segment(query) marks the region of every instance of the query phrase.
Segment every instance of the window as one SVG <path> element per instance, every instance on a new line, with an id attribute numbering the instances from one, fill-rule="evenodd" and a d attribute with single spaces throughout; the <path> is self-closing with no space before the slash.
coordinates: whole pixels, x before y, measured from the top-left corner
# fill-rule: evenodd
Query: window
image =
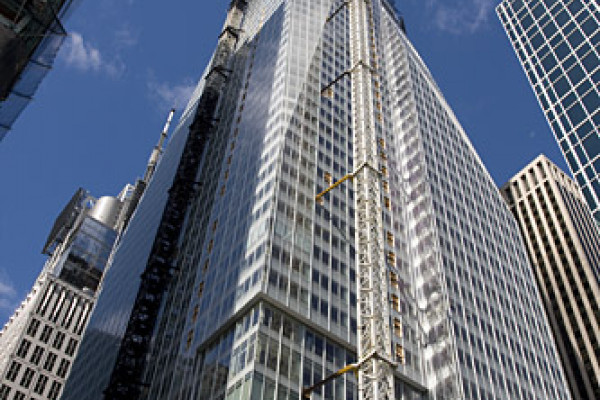
<path id="1" fill-rule="evenodd" d="M 43 330 L 41 336 L 40 334 L 40 339 L 43 343 L 47 343 L 51 335 L 53 330 L 51 326 L 46 325 Z"/>
<path id="2" fill-rule="evenodd" d="M 34 389 L 34 392 L 38 394 L 43 394 L 44 391 L 48 381 L 48 377 L 45 376 L 45 375 L 41 375 L 39 376 Z"/>
<path id="3" fill-rule="evenodd" d="M 15 361 L 13 361 L 9 370 L 6 375 L 6 379 L 11 382 L 14 382 L 21 368 L 21 364 Z"/>
<path id="4" fill-rule="evenodd" d="M 36 334 L 40 325 L 40 321 L 34 318 L 35 319 L 32 319 L 27 330 L 27 334 L 32 337 L 35 337 Z"/>
<path id="5" fill-rule="evenodd" d="M 26 397 L 24 393 L 17 391 L 16 391 L 13 397 L 13 400 L 25 400 Z"/>
<path id="6" fill-rule="evenodd" d="M 31 344 L 31 342 L 25 339 L 21 342 L 21 343 L 17 351 L 17 356 L 21 358 L 25 358 L 26 357 Z"/>
<path id="7" fill-rule="evenodd" d="M 600 99 L 597 93 L 593 91 L 590 91 L 582 100 L 582 101 L 585 107 L 589 114 L 591 114 L 597 109 L 600 107 Z"/>
<path id="8" fill-rule="evenodd" d="M 64 378 L 66 375 L 68 371 L 70 366 L 70 362 L 68 360 L 64 359 L 60 361 L 61 362 L 57 371 L 57 375 L 62 378 Z"/>
<path id="9" fill-rule="evenodd" d="M 59 382 L 55 381 L 52 384 L 48 394 L 48 399 L 51 400 L 57 400 L 61 390 L 62 385 Z"/>
<path id="10" fill-rule="evenodd" d="M 391 285 L 393 288 L 398 289 L 399 285 L 398 276 L 396 273 L 392 272 L 390 272 L 390 279 Z"/>
<path id="11" fill-rule="evenodd" d="M 396 256 L 394 252 L 388 252 L 387 257 L 387 261 L 389 265 L 395 266 L 396 264 Z"/>
<path id="12" fill-rule="evenodd" d="M 57 358 L 57 355 L 51 352 L 49 352 L 44 364 L 44 369 L 48 371 L 52 371 Z"/>
<path id="13" fill-rule="evenodd" d="M 403 334 L 402 324 L 400 320 L 396 318 L 394 318 L 394 333 L 397 337 L 402 338 Z"/>
<path id="14" fill-rule="evenodd" d="M 394 246 L 394 235 L 390 232 L 388 230 L 387 235 L 387 241 L 389 246 Z"/>
<path id="15" fill-rule="evenodd" d="M 399 361 L 397 362 L 403 363 L 404 361 L 404 349 L 401 344 L 396 344 L 395 347 L 395 351 L 396 359 Z"/>
<path id="16" fill-rule="evenodd" d="M 580 104 L 577 103 L 572 106 L 568 111 L 567 109 L 567 114 L 573 126 L 575 126 L 585 119 L 585 112 Z"/>
<path id="17" fill-rule="evenodd" d="M 75 352 L 78 343 L 76 339 L 72 338 L 70 338 L 67 346 L 65 351 L 67 355 L 72 356 Z"/>
<path id="18" fill-rule="evenodd" d="M 53 343 L 53 347 L 60 350 L 63 344 L 65 338 L 65 334 L 61 332 L 57 332 L 56 336 Z"/>
<path id="19" fill-rule="evenodd" d="M 20 385 L 25 388 L 28 388 L 31 383 L 32 380 L 35 373 L 35 371 L 34 370 L 30 368 L 26 368 L 26 369 L 20 381 Z"/>
<path id="20" fill-rule="evenodd" d="M 7 400 L 11 390 L 12 389 L 8 386 L 3 384 L 3 385 L 0 386 L 0 400 Z"/>
<path id="21" fill-rule="evenodd" d="M 36 346 L 36 347 L 32 355 L 31 354 L 30 362 L 36 365 L 39 363 L 44 352 L 44 349 L 40 346 Z"/>
<path id="22" fill-rule="evenodd" d="M 399 300 L 398 296 L 392 294 L 391 298 L 392 300 L 392 307 L 395 311 L 400 312 L 400 307 Z"/>

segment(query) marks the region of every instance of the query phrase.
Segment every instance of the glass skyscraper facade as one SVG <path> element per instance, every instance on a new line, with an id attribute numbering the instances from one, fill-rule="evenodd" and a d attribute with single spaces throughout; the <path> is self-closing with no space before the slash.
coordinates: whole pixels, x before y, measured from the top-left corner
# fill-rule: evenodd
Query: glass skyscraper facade
<path id="1" fill-rule="evenodd" d="M 349 179 L 325 196 L 322 205 L 314 197 L 335 181 L 357 169 L 352 78 L 356 65 L 351 65 L 351 12 L 344 0 L 253 0 L 234 1 L 222 36 L 235 35 L 236 45 L 224 68 L 208 68 L 116 252 L 103 284 L 101 295 L 63 399 L 101 399 L 110 379 L 151 247 L 184 145 L 206 82 L 215 73 L 226 77 L 196 178 L 197 190 L 188 207 L 174 262 L 174 272 L 161 305 L 144 373 L 142 399 L 299 399 L 301 390 L 348 363 L 357 361 L 357 279 L 356 238 L 365 232 L 357 232 L 355 186 Z M 394 388 L 398 399 L 571 399 L 569 394 L 518 227 L 466 135 L 407 36 L 391 4 L 384 0 L 368 1 L 373 29 L 369 65 L 375 72 L 371 92 L 363 101 L 372 102 L 381 184 L 381 204 L 389 294 L 391 345 L 398 363 Z M 357 381 L 351 374 L 339 378 L 313 393 L 313 399 L 358 399 Z"/>
<path id="2" fill-rule="evenodd" d="M 0 141 L 4 138 L 20 114 L 29 103 L 42 80 L 52 67 L 55 58 L 67 34 L 63 25 L 64 20 L 75 3 L 75 0 L 51 0 L 40 2 L 31 2 L 15 0 L 0 0 Z"/>
<path id="3" fill-rule="evenodd" d="M 498 14 L 522 65 L 570 169 L 578 184 L 596 220 L 600 223 L 600 23 L 600 4 L 595 0 L 504 0 L 497 8 Z"/>

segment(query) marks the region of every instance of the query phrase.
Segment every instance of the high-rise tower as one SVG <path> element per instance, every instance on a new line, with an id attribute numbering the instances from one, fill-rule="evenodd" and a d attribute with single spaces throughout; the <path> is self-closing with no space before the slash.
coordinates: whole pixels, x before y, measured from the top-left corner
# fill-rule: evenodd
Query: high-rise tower
<path id="1" fill-rule="evenodd" d="M 498 14 L 514 48 L 570 169 L 577 182 L 584 197 L 596 220 L 600 223 L 600 30 L 600 4 L 595 0 L 504 0 L 497 8 Z"/>
<path id="2" fill-rule="evenodd" d="M 30 292 L 0 333 L 0 399 L 55 399 L 59 398 L 95 301 L 95 294 L 117 235 L 116 223 L 124 200 L 111 197 L 93 198 L 84 189 L 79 189 L 56 220 L 43 250 L 49 258 Z"/>
<path id="3" fill-rule="evenodd" d="M 600 399 L 600 364 L 598 353 L 600 346 L 600 259 L 600 236 L 574 181 L 544 156 L 539 156 L 501 188 L 502 192 L 513 213 L 521 226 L 554 333 L 574 399 Z"/>
<path id="4" fill-rule="evenodd" d="M 93 309 L 101 281 L 112 251 L 135 211 L 148 183 L 153 176 L 155 167 L 160 157 L 174 111 L 172 110 L 160 138 L 151 155 L 143 179 L 138 179 L 135 185 L 127 185 L 117 197 L 106 196 L 96 199 L 83 189 L 78 190 L 57 218 L 42 251 L 49 257 L 30 292 L 0 333 L 0 400 L 9 399 L 55 400 L 59 398 Z"/>
<path id="5" fill-rule="evenodd" d="M 234 0 L 215 52 L 117 252 L 103 284 L 102 292 L 64 396 L 71 399 L 167 399 L 298 399 L 302 389 L 357 358 L 357 344 L 387 343 L 394 378 L 388 381 L 397 399 L 443 399 L 570 398 L 517 224 L 427 69 L 403 31 L 403 24 L 388 1 L 364 1 L 364 8 L 339 0 Z M 313 392 L 313 398 L 358 399 L 357 379 L 347 374 Z M 365 332 L 364 312 L 384 288 L 384 303 L 373 310 L 386 332 Z M 314 196 L 344 177 L 348 177 L 325 195 L 320 205 Z M 359 370 L 359 382 L 366 388 L 364 370 Z M 371 286 L 383 272 L 382 287 Z"/>
<path id="6" fill-rule="evenodd" d="M 19 1 L 15 0 L 0 0 L 0 141 L 4 138 L 19 115 L 31 100 L 39 84 L 51 68 L 57 53 L 66 36 L 66 32 L 63 25 L 63 20 L 76 0 Z"/>

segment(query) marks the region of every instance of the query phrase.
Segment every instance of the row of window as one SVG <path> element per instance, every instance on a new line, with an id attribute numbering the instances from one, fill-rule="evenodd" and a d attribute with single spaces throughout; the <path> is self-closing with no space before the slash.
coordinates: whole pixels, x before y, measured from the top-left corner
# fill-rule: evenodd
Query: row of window
<path id="1" fill-rule="evenodd" d="M 27 329 L 27 335 L 33 338 L 36 338 L 44 344 L 48 344 L 55 330 L 55 329 L 52 325 L 44 324 L 43 328 L 40 332 L 39 327 L 42 325 L 39 319 L 33 318 L 30 323 Z M 67 336 L 66 334 L 58 330 L 57 329 L 52 341 L 52 347 L 58 350 L 62 350 Z M 74 355 L 77 348 L 78 342 L 76 338 L 69 338 L 67 345 L 64 349 L 65 353 L 70 356 Z M 22 352 L 25 354 L 19 357 L 25 358 L 31 342 L 25 338 L 21 343 L 22 349 L 18 353 Z M 38 337 L 38 332 L 40 333 Z"/>
<path id="2" fill-rule="evenodd" d="M 474 331 L 478 331 L 480 324 L 485 331 L 491 331 L 490 338 L 494 348 L 514 352 L 516 375 L 520 378 L 513 384 L 528 387 L 524 383 L 530 380 L 523 372 L 522 365 L 528 365 L 536 376 L 547 376 L 542 369 L 534 368 L 534 361 L 519 361 L 529 358 L 524 349 L 531 344 L 530 335 L 524 327 L 534 326 L 542 316 L 527 310 L 530 299 L 535 299 L 524 265 L 524 254 L 519 250 L 516 226 L 511 220 L 498 196 L 491 195 L 496 189 L 482 169 L 477 168 L 478 161 L 473 159 L 462 135 L 449 119 L 445 121 L 443 116 L 446 112 L 434 93 L 428 90 L 417 90 L 418 110 L 424 121 L 431 121 L 422 126 L 426 149 L 436 154 L 426 158 L 431 177 L 436 183 L 430 183 L 434 197 L 434 207 L 438 214 L 438 225 L 445 234 L 441 242 L 445 268 L 449 272 L 448 283 L 453 310 L 460 318 L 459 327 L 472 326 Z M 465 390 L 467 398 L 487 398 L 489 393 Z M 479 368 L 475 376 L 484 375 L 482 366 L 493 365 L 483 357 L 477 361 Z M 486 321 L 501 321 L 505 328 L 503 332 L 491 328 L 493 324 Z M 490 287 L 497 288 L 497 293 L 506 293 L 508 296 L 490 295 Z M 510 327 L 516 331 L 515 337 L 510 339 L 505 332 Z M 493 315 L 482 319 L 477 316 L 489 310 Z M 480 342 L 474 339 L 469 348 L 475 349 Z M 507 226 L 505 230 L 489 229 L 493 226 Z M 513 302 L 520 298 L 525 304 L 518 306 Z M 457 159 L 465 160 L 464 166 L 458 166 Z"/>
<path id="3" fill-rule="evenodd" d="M 44 395 L 47 400 L 56 400 L 62 388 L 62 382 L 55 380 L 48 376 L 42 373 L 37 374 L 37 379 L 34 379 L 36 376 L 36 370 L 29 367 L 25 367 L 19 379 L 17 379 L 22 369 L 23 365 L 18 362 L 13 361 L 5 376 L 6 380 L 10 382 L 18 382 L 19 388 L 14 390 L 13 399 L 21 398 L 21 394 L 25 395 L 30 390 L 39 395 Z M 8 400 L 12 389 L 9 385 L 3 384 L 0 390 L 0 400 Z M 57 374 L 61 374 L 63 378 L 69 369 L 69 362 L 65 362 L 64 366 L 62 362 Z M 45 391 L 49 387 L 48 391 L 45 395 Z M 47 384 L 52 381 L 50 386 Z M 33 381 L 36 383 L 32 386 Z"/>

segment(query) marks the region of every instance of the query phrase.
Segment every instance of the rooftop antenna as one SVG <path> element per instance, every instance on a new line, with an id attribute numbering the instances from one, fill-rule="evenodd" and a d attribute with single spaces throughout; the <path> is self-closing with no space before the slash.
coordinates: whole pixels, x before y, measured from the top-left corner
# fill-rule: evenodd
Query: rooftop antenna
<path id="1" fill-rule="evenodd" d="M 147 167 L 144 176 L 143 181 L 147 184 L 152 176 L 155 170 L 160 157 L 162 155 L 164 143 L 168 135 L 168 133 L 175 111 L 174 107 L 170 112 L 162 132 L 159 140 L 157 144 L 154 148 L 149 159 Z"/>

